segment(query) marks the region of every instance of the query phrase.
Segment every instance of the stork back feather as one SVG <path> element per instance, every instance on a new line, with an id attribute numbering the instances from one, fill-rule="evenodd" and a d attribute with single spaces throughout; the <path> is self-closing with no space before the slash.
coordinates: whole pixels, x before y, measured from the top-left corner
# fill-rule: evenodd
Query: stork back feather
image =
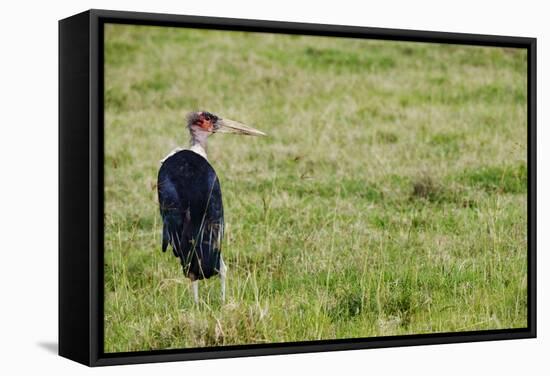
<path id="1" fill-rule="evenodd" d="M 159 170 L 158 179 L 158 195 L 163 226 L 162 247 L 164 252 L 170 244 L 175 256 L 180 258 L 184 274 L 194 280 L 208 278 L 218 273 L 220 266 L 221 241 L 224 228 L 222 196 L 219 181 L 215 172 L 206 159 L 188 149 L 178 152 L 166 159 Z"/>

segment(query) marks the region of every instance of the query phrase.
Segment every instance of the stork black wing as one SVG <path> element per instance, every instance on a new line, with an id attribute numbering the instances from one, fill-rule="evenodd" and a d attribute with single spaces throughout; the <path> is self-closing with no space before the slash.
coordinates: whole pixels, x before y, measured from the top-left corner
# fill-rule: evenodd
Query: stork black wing
<path id="1" fill-rule="evenodd" d="M 163 225 L 163 231 L 162 250 L 165 251 L 168 245 L 172 246 L 175 255 L 180 258 L 184 273 L 193 279 L 208 278 L 218 273 L 220 265 L 221 242 L 223 235 L 224 227 L 222 198 L 220 186 L 216 173 L 206 159 L 192 151 L 184 150 L 171 156 L 164 161 L 159 171 L 158 178 L 158 195 Z"/>

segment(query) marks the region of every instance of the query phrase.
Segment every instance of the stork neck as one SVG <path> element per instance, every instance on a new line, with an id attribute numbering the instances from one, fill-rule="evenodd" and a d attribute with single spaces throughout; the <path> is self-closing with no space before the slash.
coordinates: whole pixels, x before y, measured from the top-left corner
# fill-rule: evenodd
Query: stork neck
<path id="1" fill-rule="evenodd" d="M 200 155 L 206 159 L 207 159 L 206 148 L 207 150 L 207 141 L 208 133 L 204 132 L 192 132 L 191 135 L 191 145 L 190 150 Z"/>

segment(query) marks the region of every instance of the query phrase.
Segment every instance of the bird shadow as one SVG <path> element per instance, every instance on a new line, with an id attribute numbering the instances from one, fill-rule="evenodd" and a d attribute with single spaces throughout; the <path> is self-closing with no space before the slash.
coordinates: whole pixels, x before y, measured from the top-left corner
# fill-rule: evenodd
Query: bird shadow
<path id="1" fill-rule="evenodd" d="M 37 346 L 52 354 L 57 355 L 58 353 L 58 343 L 56 342 L 49 342 L 45 341 L 43 342 L 39 342 L 38 341 Z"/>

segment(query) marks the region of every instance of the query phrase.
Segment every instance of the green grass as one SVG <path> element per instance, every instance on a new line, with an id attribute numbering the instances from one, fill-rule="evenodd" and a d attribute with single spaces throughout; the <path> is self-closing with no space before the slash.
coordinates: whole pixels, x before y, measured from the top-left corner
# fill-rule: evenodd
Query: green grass
<path id="1" fill-rule="evenodd" d="M 212 31 L 137 26 L 107 25 L 105 35 L 105 352 L 176 348 L 525 327 L 527 310 L 526 141 L 526 52 L 512 49 Z M 209 159 L 221 179 L 226 216 L 226 232 L 223 251 L 228 270 L 227 303 L 220 304 L 218 277 L 200 283 L 200 305 L 194 305 L 189 284 L 173 254 L 160 252 L 160 223 L 155 182 L 160 160 L 175 147 L 189 143 L 184 116 L 188 111 L 201 109 L 247 123 L 270 134 L 266 139 L 215 134 L 209 141 Z"/>

